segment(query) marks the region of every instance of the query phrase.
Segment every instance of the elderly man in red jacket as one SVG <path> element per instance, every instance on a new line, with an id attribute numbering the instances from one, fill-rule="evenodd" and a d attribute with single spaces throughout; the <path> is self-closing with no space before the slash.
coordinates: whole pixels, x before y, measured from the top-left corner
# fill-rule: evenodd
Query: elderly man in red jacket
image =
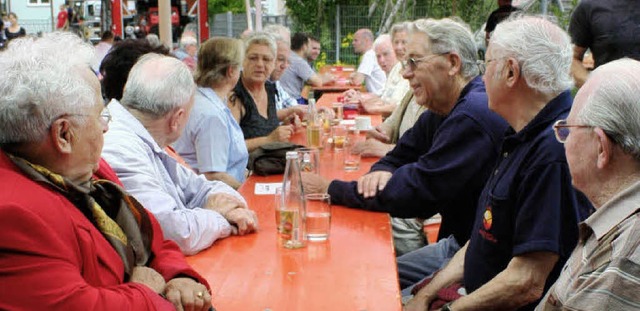
<path id="1" fill-rule="evenodd" d="M 0 59 L 0 70 L 6 77 L 0 80 L 0 209 L 0 226 L 3 230 L 0 246 L 0 309 L 92 310 L 207 310 L 211 305 L 209 285 L 189 266 L 175 243 L 165 240 L 157 221 L 136 201 L 122 189 L 110 168 L 100 158 L 104 134 L 111 117 L 104 108 L 99 83 L 89 66 L 94 49 L 71 34 L 53 33 L 39 39 L 20 39 L 5 50 Z M 103 179 L 91 177 L 100 165 Z"/>

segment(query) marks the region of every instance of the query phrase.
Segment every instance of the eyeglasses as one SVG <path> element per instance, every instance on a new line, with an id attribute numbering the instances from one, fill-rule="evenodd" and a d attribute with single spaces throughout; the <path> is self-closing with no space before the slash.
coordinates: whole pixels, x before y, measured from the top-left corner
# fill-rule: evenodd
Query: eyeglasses
<path id="1" fill-rule="evenodd" d="M 570 128 L 594 128 L 594 126 L 586 125 L 575 125 L 567 124 L 567 120 L 557 120 L 553 126 L 554 131 L 556 139 L 561 143 L 565 143 L 570 133 Z"/>
<path id="2" fill-rule="evenodd" d="M 107 124 L 111 123 L 112 117 L 109 110 L 107 106 L 105 106 L 102 111 L 100 115 L 101 119 Z"/>
<path id="3" fill-rule="evenodd" d="M 486 71 L 486 69 L 491 62 L 502 59 L 507 58 L 507 56 L 502 56 L 504 57 L 498 57 L 490 59 L 485 59 L 484 62 L 479 62 L 478 65 L 481 73 L 485 73 Z"/>
<path id="4" fill-rule="evenodd" d="M 408 58 L 407 60 L 403 61 L 402 62 L 403 69 L 409 68 L 413 71 L 417 68 L 418 64 L 429 61 L 429 60 L 433 59 L 438 56 L 441 56 L 449 54 L 451 52 L 443 52 L 445 53 L 440 53 L 428 55 L 420 58 Z"/>
<path id="5" fill-rule="evenodd" d="M 107 125 L 111 122 L 112 118 L 112 117 L 109 110 L 107 106 L 105 106 L 99 116 L 100 116 L 100 120 L 106 125 Z M 64 117 L 75 116 L 85 116 L 83 117 L 92 116 L 89 114 L 67 113 L 66 113 L 58 116 L 53 119 L 52 123 L 59 119 Z"/>

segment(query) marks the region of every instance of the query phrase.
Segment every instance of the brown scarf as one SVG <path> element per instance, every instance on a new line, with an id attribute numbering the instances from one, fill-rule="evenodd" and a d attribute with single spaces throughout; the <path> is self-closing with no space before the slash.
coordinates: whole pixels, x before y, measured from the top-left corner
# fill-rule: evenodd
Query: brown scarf
<path id="1" fill-rule="evenodd" d="M 153 236 L 152 226 L 148 215 L 140 203 L 126 193 L 119 185 L 107 180 L 91 180 L 88 184 L 88 188 L 74 184 L 62 176 L 52 172 L 46 168 L 29 162 L 24 159 L 7 154 L 14 164 L 20 168 L 32 180 L 46 184 L 61 193 L 81 211 L 99 230 L 116 251 L 123 261 L 125 271 L 125 282 L 129 278 L 135 266 L 145 266 L 152 256 L 151 247 Z"/>

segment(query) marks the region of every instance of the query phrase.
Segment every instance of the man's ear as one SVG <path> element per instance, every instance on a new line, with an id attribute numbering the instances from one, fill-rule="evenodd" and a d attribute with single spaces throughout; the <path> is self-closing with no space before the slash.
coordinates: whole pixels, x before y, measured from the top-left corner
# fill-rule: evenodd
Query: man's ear
<path id="1" fill-rule="evenodd" d="M 597 136 L 598 142 L 598 149 L 597 168 L 602 169 L 609 165 L 612 159 L 614 149 L 614 145 L 612 141 L 601 128 L 593 128 Z"/>
<path id="2" fill-rule="evenodd" d="M 169 119 L 169 123 L 170 131 L 174 132 L 178 131 L 180 124 L 180 120 L 181 118 L 186 112 L 184 108 L 180 107 L 181 108 L 177 108 L 174 112 L 170 113 Z"/>
<path id="3" fill-rule="evenodd" d="M 521 74 L 518 62 L 515 59 L 511 58 L 507 58 L 507 60 L 505 63 L 505 69 L 507 72 L 507 85 L 511 87 L 515 85 L 519 79 Z"/>
<path id="4" fill-rule="evenodd" d="M 63 118 L 59 118 L 52 123 L 49 130 L 48 134 L 54 147 L 59 152 L 65 154 L 70 154 L 72 151 L 72 142 L 75 135 L 72 128 L 71 123 L 69 120 Z"/>
<path id="5" fill-rule="evenodd" d="M 447 59 L 451 67 L 450 71 L 449 69 L 449 74 L 450 76 L 454 76 L 462 70 L 462 61 L 459 55 L 455 53 L 451 53 L 447 54 Z"/>

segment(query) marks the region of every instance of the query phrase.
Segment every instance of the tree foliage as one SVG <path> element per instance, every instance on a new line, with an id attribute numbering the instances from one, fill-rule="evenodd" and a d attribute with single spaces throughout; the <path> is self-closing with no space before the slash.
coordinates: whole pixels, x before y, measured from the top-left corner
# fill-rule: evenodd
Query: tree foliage
<path id="1" fill-rule="evenodd" d="M 245 3 L 244 5 L 244 0 L 208 0 L 208 12 L 211 17 L 216 14 L 225 13 L 229 11 L 233 13 L 242 13 L 246 12 Z"/>

